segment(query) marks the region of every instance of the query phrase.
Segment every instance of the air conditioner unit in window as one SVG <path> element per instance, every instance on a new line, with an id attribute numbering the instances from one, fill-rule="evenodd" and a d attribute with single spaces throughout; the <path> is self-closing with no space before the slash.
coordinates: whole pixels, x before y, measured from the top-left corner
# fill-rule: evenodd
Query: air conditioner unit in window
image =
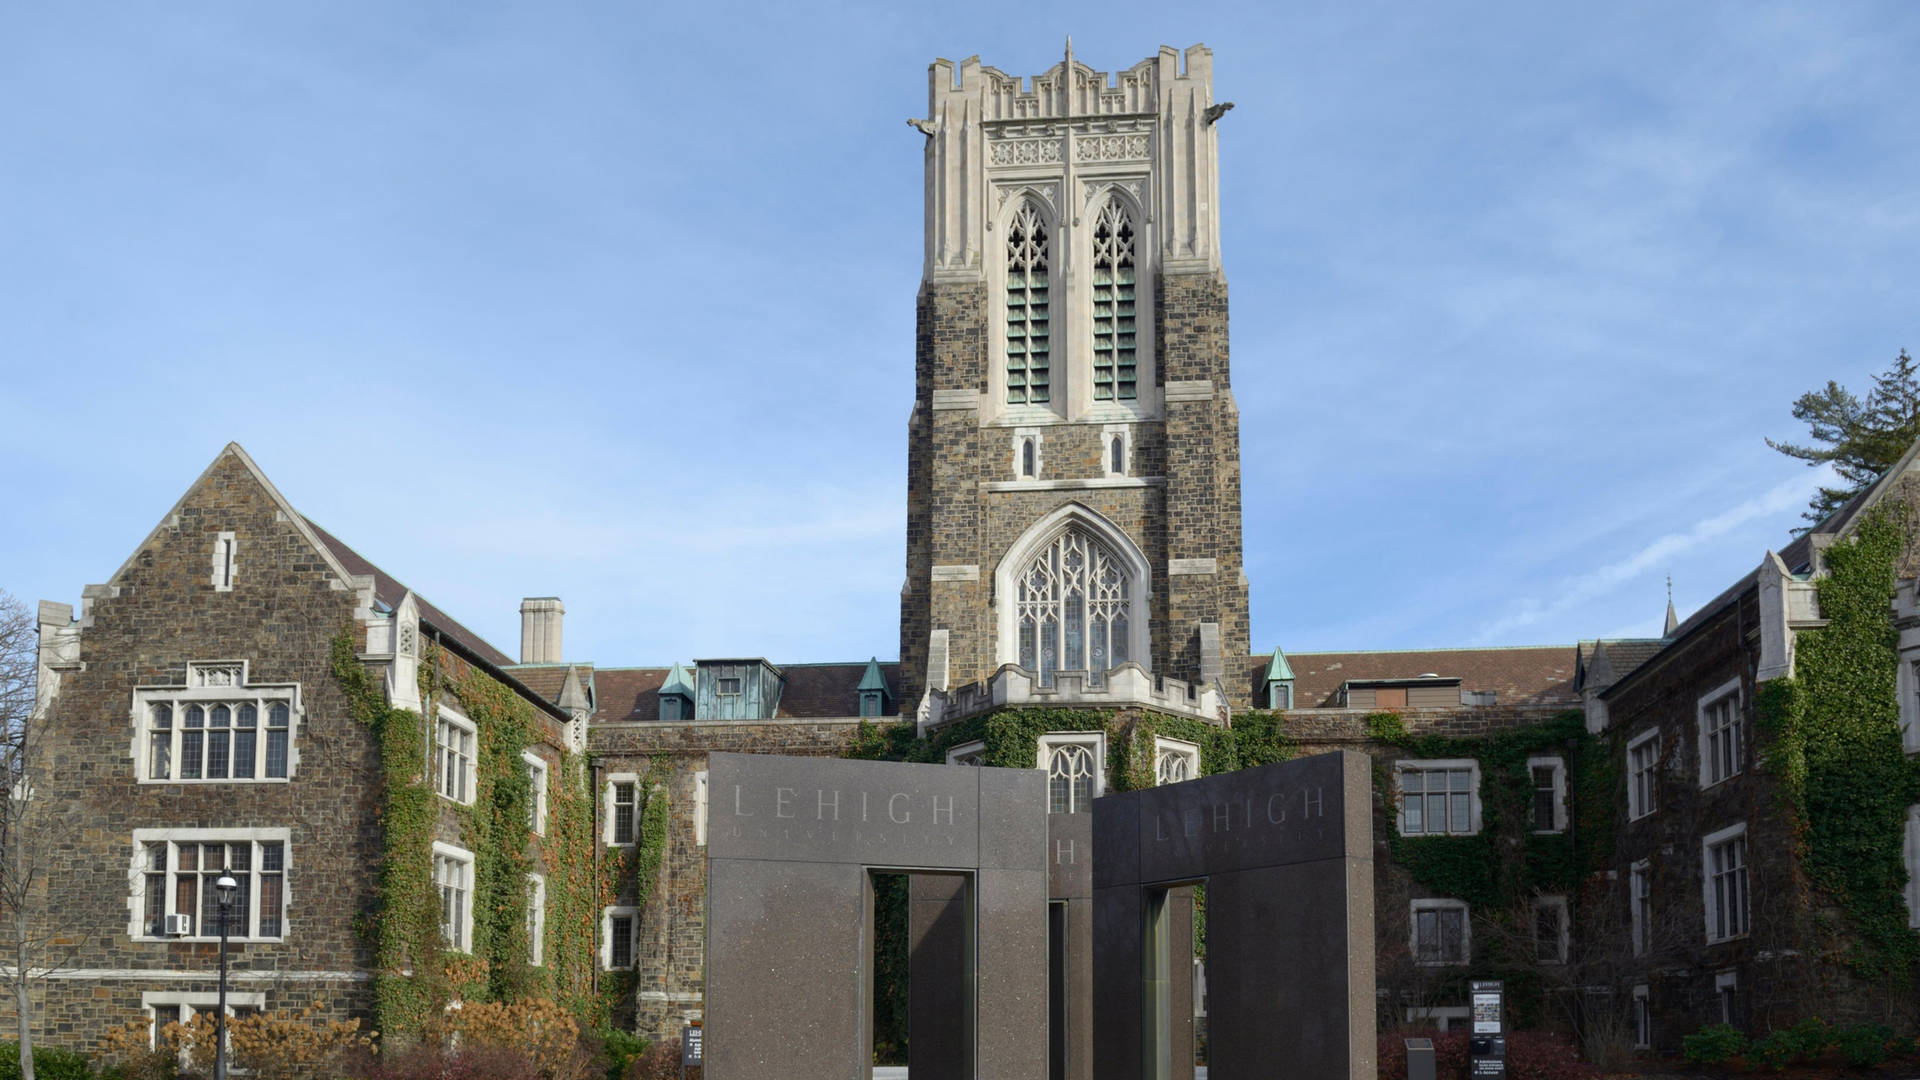
<path id="1" fill-rule="evenodd" d="M 165 917 L 165 935 L 170 936 L 187 936 L 192 934 L 192 916 L 188 914 L 170 914 Z"/>

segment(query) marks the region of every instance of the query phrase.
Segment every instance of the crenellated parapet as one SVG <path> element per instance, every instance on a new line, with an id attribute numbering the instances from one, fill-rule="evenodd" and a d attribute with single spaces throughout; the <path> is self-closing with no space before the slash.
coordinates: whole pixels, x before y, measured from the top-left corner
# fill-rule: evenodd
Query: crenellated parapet
<path id="1" fill-rule="evenodd" d="M 1124 708 L 1145 709 L 1222 725 L 1229 723 L 1230 708 L 1217 683 L 1204 685 L 1169 677 L 1155 677 L 1137 663 L 1129 662 L 1111 670 L 1097 681 L 1086 671 L 1056 671 L 1050 684 L 1042 685 L 1031 671 L 1014 664 L 1002 665 L 992 677 L 950 690 L 928 690 L 916 714 L 916 731 L 923 736 L 935 728 L 1004 707 L 1119 709 Z"/>
<path id="2" fill-rule="evenodd" d="M 1163 46 L 1156 55 L 1118 72 L 1103 72 L 1073 59 L 1070 42 L 1064 59 L 1044 73 L 1025 79 L 982 65 L 976 55 L 957 64 L 941 58 L 930 65 L 928 116 L 911 123 L 926 135 L 926 279 L 932 281 L 982 280 L 1007 203 L 1017 196 L 1036 199 L 1047 209 L 1054 231 L 1065 241 L 1083 224 L 1089 205 L 1117 185 L 1141 205 L 1161 271 L 1175 273 L 1219 271 L 1215 122 L 1221 113 L 1212 99 L 1212 51 L 1199 44 L 1182 51 Z"/>

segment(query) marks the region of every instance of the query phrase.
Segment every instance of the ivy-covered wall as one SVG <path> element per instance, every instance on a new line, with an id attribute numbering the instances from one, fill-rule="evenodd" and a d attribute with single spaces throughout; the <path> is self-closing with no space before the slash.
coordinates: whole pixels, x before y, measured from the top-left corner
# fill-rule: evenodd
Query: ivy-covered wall
<path id="1" fill-rule="evenodd" d="M 375 1027 L 383 1033 L 418 1034 L 436 1031 L 450 1003 L 551 998 L 591 1026 L 606 1026 L 619 1002 L 632 996 L 632 972 L 610 978 L 597 971 L 602 911 L 622 889 L 650 879 L 664 839 L 665 798 L 649 798 L 641 810 L 642 842 L 630 849 L 602 849 L 585 762 L 565 749 L 554 721 L 510 688 L 452 654 L 428 644 L 419 663 L 419 693 L 428 716 L 446 703 L 473 722 L 476 729 L 474 801 L 462 806 L 436 794 L 428 754 L 433 729 L 421 712 L 388 706 L 379 678 L 360 663 L 347 636 L 334 641 L 334 675 L 349 699 L 354 718 L 374 731 L 381 747 L 380 810 L 382 840 L 375 908 L 362 916 L 362 932 L 372 940 L 375 957 Z M 438 839 L 474 853 L 471 951 L 447 950 L 440 929 L 441 898 L 432 878 L 432 844 Z M 521 753 L 531 748 L 548 760 L 545 835 L 531 832 L 532 787 Z M 530 964 L 527 918 L 529 872 L 545 877 L 542 963 Z"/>
<path id="2" fill-rule="evenodd" d="M 1903 892 L 1908 877 L 1902 858 L 1907 807 L 1920 800 L 1920 761 L 1910 760 L 1902 748 L 1897 695 L 1897 633 L 1891 620 L 1896 568 L 1913 547 L 1905 505 L 1884 503 L 1868 513 L 1850 539 L 1826 551 L 1827 575 L 1815 583 L 1825 627 L 1800 631 L 1796 640 L 1795 676 L 1768 683 L 1757 699 L 1756 722 L 1762 733 L 1764 768 L 1778 780 L 1780 810 L 1790 815 L 1806 878 L 1833 915 L 1817 923 L 1829 949 L 1858 976 L 1893 993 L 1910 993 L 1920 952 L 1920 934 L 1909 928 Z"/>

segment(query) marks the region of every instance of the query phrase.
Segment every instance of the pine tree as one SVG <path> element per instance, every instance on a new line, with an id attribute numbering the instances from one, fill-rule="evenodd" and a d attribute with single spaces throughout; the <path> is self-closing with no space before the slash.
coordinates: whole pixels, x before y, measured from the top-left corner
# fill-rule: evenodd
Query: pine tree
<path id="1" fill-rule="evenodd" d="M 1766 440 L 1769 447 L 1816 467 L 1830 462 L 1845 486 L 1820 487 L 1802 517 L 1817 525 L 1885 473 L 1920 435 L 1920 373 L 1904 348 L 1887 371 L 1873 376 L 1873 386 L 1864 402 L 1836 382 L 1829 381 L 1823 389 L 1802 394 L 1793 405 L 1792 416 L 1808 424 L 1812 446 Z"/>

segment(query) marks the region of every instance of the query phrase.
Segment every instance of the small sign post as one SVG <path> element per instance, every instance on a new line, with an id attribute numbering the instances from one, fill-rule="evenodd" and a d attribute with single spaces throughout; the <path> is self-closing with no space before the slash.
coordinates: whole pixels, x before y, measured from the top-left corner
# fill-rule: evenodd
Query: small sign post
<path id="1" fill-rule="evenodd" d="M 682 1034 L 682 1053 L 681 1064 L 683 1080 L 688 1069 L 703 1066 L 703 1029 L 697 1022 L 683 1027 Z"/>
<path id="2" fill-rule="evenodd" d="M 1504 984 L 1497 980 L 1472 980 L 1469 984 L 1470 1013 L 1469 1052 L 1469 1077 L 1502 1080 L 1506 1077 L 1506 1042 L 1504 1028 Z"/>

